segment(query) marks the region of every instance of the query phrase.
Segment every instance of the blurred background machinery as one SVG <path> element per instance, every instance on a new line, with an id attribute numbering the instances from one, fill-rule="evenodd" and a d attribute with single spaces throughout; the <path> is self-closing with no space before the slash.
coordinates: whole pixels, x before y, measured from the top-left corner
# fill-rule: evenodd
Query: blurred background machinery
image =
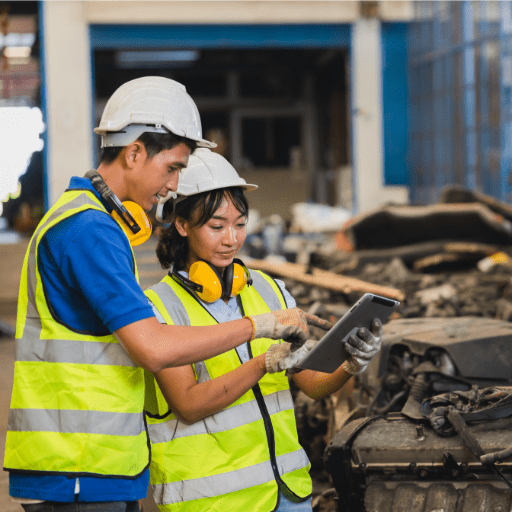
<path id="1" fill-rule="evenodd" d="M 122 82 L 151 73 L 183 82 L 200 108 L 204 133 L 218 141 L 220 150 L 248 180 L 256 179 L 261 186 L 251 205 L 265 216 L 275 213 L 289 219 L 292 204 L 307 201 L 340 206 L 351 212 L 366 210 L 384 202 L 407 203 L 409 194 L 406 167 L 407 135 L 407 32 L 414 15 L 413 2 L 302 1 L 292 2 L 271 1 L 263 3 L 247 0 L 222 2 L 129 2 L 1 2 L 6 38 L 2 47 L 5 65 L 0 73 L 4 106 L 26 104 L 40 109 L 45 123 L 29 121 L 36 135 L 37 150 L 42 150 L 37 166 L 42 169 L 41 188 L 44 211 L 62 193 L 71 177 L 97 165 L 99 153 L 98 142 L 92 131 L 109 96 Z M 28 53 L 35 81 L 11 88 L 9 74 L 30 69 L 19 60 Z M 20 162 L 14 185 L 0 190 L 3 202 L 19 194 L 18 180 L 28 163 L 18 149 L 12 152 Z M 5 214 L 14 228 L 14 213 L 6 207 Z M 30 24 L 28 29 L 13 22 L 19 18 Z"/>
<path id="2" fill-rule="evenodd" d="M 70 177 L 98 164 L 99 147 L 92 131 L 110 94 L 124 81 L 151 73 L 182 81 L 199 106 L 205 132 L 219 143 L 219 149 L 246 178 L 260 184 L 252 204 L 264 217 L 276 212 L 289 220 L 292 204 L 307 201 L 342 207 L 354 215 L 388 203 L 421 205 L 437 200 L 445 184 L 458 184 L 509 202 L 512 184 L 509 175 L 512 158 L 512 105 L 511 2 L 345 1 L 256 2 L 251 0 L 188 3 L 169 0 L 165 2 L 72 1 L 68 2 L 0 1 L 0 120 L 5 148 L 1 172 L 0 200 L 11 227 L 27 231 L 64 189 Z"/>

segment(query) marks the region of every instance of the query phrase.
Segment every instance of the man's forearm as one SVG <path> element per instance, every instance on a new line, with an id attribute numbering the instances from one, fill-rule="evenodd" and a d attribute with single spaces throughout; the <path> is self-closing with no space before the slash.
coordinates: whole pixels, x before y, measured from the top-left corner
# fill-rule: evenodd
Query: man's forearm
<path id="1" fill-rule="evenodd" d="M 253 332 L 253 327 L 250 319 L 242 319 L 211 326 L 198 327 L 178 326 L 160 324 L 156 318 L 152 317 L 130 324 L 115 331 L 116 337 L 136 363 L 143 368 L 152 372 L 157 372 L 167 367 L 181 366 L 205 360 L 234 348 L 251 339 Z"/>

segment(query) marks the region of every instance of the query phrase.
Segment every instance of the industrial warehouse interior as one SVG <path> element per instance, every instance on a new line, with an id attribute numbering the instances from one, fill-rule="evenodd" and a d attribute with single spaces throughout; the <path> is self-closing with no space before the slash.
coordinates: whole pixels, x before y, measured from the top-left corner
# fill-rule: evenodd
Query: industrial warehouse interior
<path id="1" fill-rule="evenodd" d="M 0 171 L 0 268 L 1 450 L 5 458 L 0 483 L 0 509 L 6 512 L 57 510 L 139 511 L 210 510 L 289 510 L 323 512 L 465 512 L 512 510 L 512 1 L 184 0 L 1 1 L 0 6 L 0 126 L 4 148 Z M 190 363 L 153 367 L 118 334 L 135 323 L 111 323 L 103 319 L 114 310 L 89 301 L 100 294 L 122 307 L 137 299 L 154 308 L 136 321 L 157 320 L 167 328 L 209 325 L 213 336 L 215 323 L 252 322 L 252 335 L 236 346 L 190 362 L 193 386 L 213 385 L 265 353 L 264 375 L 225 405 L 189 423 L 164 390 L 165 371 Z M 59 235 L 70 219 L 83 218 L 81 208 L 119 212 L 115 203 L 136 202 L 146 224 L 147 240 L 130 244 L 129 222 L 121 216 L 112 225 L 122 234 L 93 238 L 73 264 L 73 248 L 52 252 L 91 234 L 78 228 Z M 339 339 L 333 353 L 322 352 L 322 362 L 343 359 L 343 365 L 328 371 L 300 370 L 299 353 L 319 349 L 326 330 L 350 314 L 367 293 L 382 304 L 400 302 L 377 329 L 373 315 Z M 258 336 L 258 316 L 289 314 L 294 307 L 301 309 L 303 346 L 276 370 L 268 363 L 271 335 Z M 120 180 L 108 169 L 130 169 L 126 150 L 142 139 L 127 140 L 129 128 L 143 124 L 155 136 L 169 133 L 190 142 L 212 141 L 211 150 L 179 143 L 147 157 L 147 176 Z M 192 196 L 237 186 L 245 189 L 248 211 L 227 192 L 205 223 L 183 234 L 179 220 Z M 206 248 L 194 249 L 192 234 L 234 213 L 240 216 L 223 240 L 231 266 L 208 262 Z M 176 195 L 151 191 L 150 207 L 142 206 L 160 155 L 176 155 L 179 147 L 189 163 L 169 170 L 164 192 L 175 177 Z M 212 307 L 201 295 L 207 284 L 193 282 L 192 259 L 209 265 L 223 287 Z M 189 242 L 185 267 L 164 265 L 163 249 L 173 229 Z M 115 269 L 108 289 L 106 271 L 125 266 L 132 280 L 130 295 L 124 296 Z M 245 451 L 243 446 L 222 447 L 223 438 L 262 431 Z M 117 104 L 131 113 L 116 128 L 103 129 Z M 126 409 L 110 405 L 131 385 L 135 391 Z M 180 305 L 166 311 L 162 285 L 168 284 Z M 112 188 L 109 201 L 95 186 L 91 168 Z M 235 294 L 236 271 L 226 277 L 237 262 L 246 281 Z M 122 235 L 126 251 L 106 250 L 116 237 Z M 75 212 L 67 209 L 84 189 L 84 203 Z M 192 442 L 196 463 L 178 450 Z M 64 285 L 75 263 L 89 279 L 77 275 Z M 122 372 L 133 376 L 129 384 L 113 385 Z M 232 373 L 222 357 L 237 352 Z M 141 111 L 137 90 L 154 111 Z M 133 440 L 143 438 L 144 465 Z M 157 106 L 165 89 L 169 112 Z M 127 142 L 108 147 L 113 133 Z M 128 418 L 137 416 L 140 425 L 134 434 Z M 304 385 L 315 374 L 317 393 Z M 67 372 L 77 380 L 54 382 Z M 107 494 L 120 480 L 122 492 Z"/>

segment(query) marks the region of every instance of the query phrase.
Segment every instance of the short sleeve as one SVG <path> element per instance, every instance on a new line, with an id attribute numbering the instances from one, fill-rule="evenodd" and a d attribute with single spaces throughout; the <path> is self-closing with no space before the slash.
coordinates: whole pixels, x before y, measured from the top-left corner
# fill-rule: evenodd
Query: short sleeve
<path id="1" fill-rule="evenodd" d="M 53 293 L 49 295 L 50 302 L 55 306 L 59 317 L 64 320 L 69 316 L 72 322 L 80 322 L 80 315 L 93 314 L 112 332 L 124 326 L 142 319 L 154 316 L 152 309 L 138 283 L 134 273 L 134 261 L 128 240 L 115 220 L 105 213 L 94 210 L 87 210 L 65 220 L 45 234 L 47 250 L 51 251 L 52 258 L 47 259 L 51 272 L 46 271 L 48 281 L 54 284 L 50 287 Z M 63 305 L 63 299 L 69 303 Z"/>

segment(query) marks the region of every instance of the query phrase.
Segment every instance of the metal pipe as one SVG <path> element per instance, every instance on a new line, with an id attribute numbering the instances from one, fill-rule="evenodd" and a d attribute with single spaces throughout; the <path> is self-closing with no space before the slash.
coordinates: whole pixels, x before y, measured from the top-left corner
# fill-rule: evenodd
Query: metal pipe
<path id="1" fill-rule="evenodd" d="M 511 446 L 501 451 L 496 452 L 483 455 L 480 458 L 480 460 L 484 465 L 505 460 L 512 457 L 512 444 Z"/>

